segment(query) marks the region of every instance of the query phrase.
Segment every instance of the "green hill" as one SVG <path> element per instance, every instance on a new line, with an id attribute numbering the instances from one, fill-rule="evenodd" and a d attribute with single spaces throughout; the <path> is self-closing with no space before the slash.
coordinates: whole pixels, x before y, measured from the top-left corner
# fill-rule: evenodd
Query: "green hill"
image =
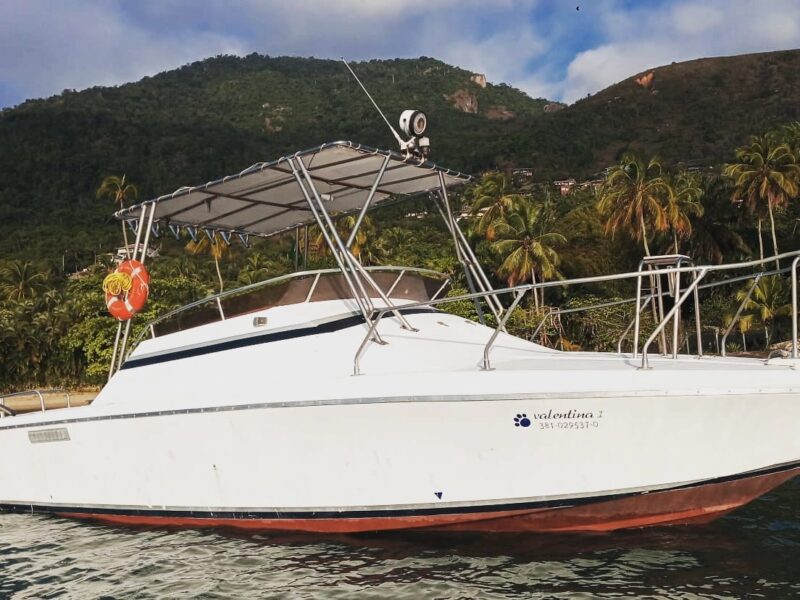
<path id="1" fill-rule="evenodd" d="M 0 111 L 0 389 L 103 382 L 107 374 L 116 323 L 107 315 L 101 284 L 107 272 L 108 260 L 74 277 L 66 275 L 93 263 L 93 253 L 107 252 L 120 242 L 119 225 L 111 220 L 112 202 L 95 200 L 95 191 L 104 176 L 125 174 L 140 187 L 143 199 L 235 172 L 257 161 L 267 160 L 326 141 L 350 139 L 377 146 L 393 147 L 393 139 L 345 68 L 338 61 L 254 56 L 213 58 L 123 86 L 65 93 Z M 434 160 L 447 166 L 474 172 L 495 167 L 533 167 L 534 179 L 517 178 L 519 191 L 541 201 L 554 176 L 587 176 L 613 163 L 628 148 L 661 154 L 667 164 L 720 165 L 750 136 L 797 119 L 799 51 L 694 61 L 662 67 L 622 82 L 564 109 L 505 85 L 489 85 L 471 73 L 429 58 L 363 62 L 355 67 L 392 120 L 405 108 L 419 108 L 429 113 Z M 249 251 L 234 243 L 219 267 L 209 256 L 188 256 L 182 245 L 167 235 L 159 243 L 162 258 L 150 264 L 155 284 L 147 307 L 134 324 L 134 338 L 150 318 L 213 292 L 218 278 L 229 288 L 289 272 L 301 261 L 291 234 L 255 244 Z M 604 232 L 593 191 L 586 187 L 543 207 L 543 224 L 568 240 L 557 248 L 564 276 L 575 277 L 635 269 L 641 256 L 641 245 L 622 232 L 613 238 Z M 456 293 L 464 291 L 447 233 L 436 214 L 409 220 L 409 204 L 390 204 L 376 210 L 374 222 L 365 222 L 364 262 L 422 266 L 455 274 Z M 693 234 L 679 248 L 705 261 L 752 257 L 759 246 L 755 220 L 731 203 L 731 190 L 723 179 L 703 177 L 705 216 L 693 219 Z M 584 347 L 613 348 L 629 318 L 623 309 L 566 321 L 564 332 L 551 324 L 544 334 Z M 547 291 L 547 303 L 587 303 L 587 292 L 606 299 L 631 294 L 623 286 L 604 286 Z M 501 253 L 473 229 L 471 236 L 477 255 L 495 285 L 506 285 Z M 776 216 L 776 236 L 781 249 L 795 248 L 800 205 L 793 201 Z M 717 328 L 736 307 L 735 292 L 704 298 L 703 317 Z M 512 330 L 529 334 L 540 313 L 527 309 L 508 322 Z M 302 259 L 311 269 L 331 266 L 334 259 L 313 247 Z M 651 237 L 655 252 L 666 252 L 674 238 L 666 233 Z M 789 324 L 785 318 L 772 329 L 778 340 Z M 473 309 L 467 303 L 451 309 L 470 317 Z M 742 343 L 762 340 L 757 326 Z M 776 301 L 776 307 L 788 301 L 788 287 Z M 423 208 L 422 198 L 410 210 Z"/>
<path id="2" fill-rule="evenodd" d="M 660 67 L 636 75 L 577 102 L 548 120 L 537 120 L 523 135 L 537 137 L 535 164 L 556 171 L 577 174 L 592 172 L 611 164 L 628 148 L 660 155 L 668 165 L 680 162 L 713 165 L 731 159 L 734 148 L 746 142 L 751 135 L 800 118 L 800 50 L 701 59 Z M 651 71 L 654 76 L 650 87 L 642 87 L 635 80 Z"/>
<path id="3" fill-rule="evenodd" d="M 64 226 L 74 226 L 77 235 L 103 227 L 114 207 L 94 200 L 94 191 L 104 175 L 126 173 L 146 198 L 235 172 L 255 163 L 327 141 L 350 139 L 382 147 L 393 146 L 393 138 L 341 62 L 298 58 L 274 58 L 252 55 L 244 58 L 217 57 L 115 88 L 93 88 L 78 93 L 67 91 L 50 99 L 29 101 L 0 115 L 0 254 L 29 252 L 32 233 L 52 241 L 52 251 L 71 243 L 63 237 Z M 413 60 L 374 61 L 353 65 L 393 122 L 405 108 L 422 108 L 430 115 L 435 158 L 470 171 L 493 164 L 496 141 L 507 135 L 520 117 L 542 114 L 546 100 L 534 100 L 507 85 L 479 85 L 470 81 L 471 73 L 428 58 Z M 458 101 L 477 108 L 477 113 L 465 112 L 453 104 Z"/>
<path id="4" fill-rule="evenodd" d="M 118 241 L 110 222 L 113 206 L 94 199 L 94 192 L 104 175 L 126 173 L 146 198 L 235 172 L 253 163 L 334 139 L 349 139 L 382 147 L 393 147 L 392 137 L 344 66 L 337 61 L 252 55 L 212 58 L 119 87 L 69 91 L 48 99 L 32 100 L 0 113 L 0 256 L 59 257 L 65 252 L 104 250 Z M 473 81 L 472 73 L 429 58 L 361 62 L 353 66 L 393 122 L 404 108 L 420 108 L 430 115 L 433 158 L 439 163 L 470 172 L 513 165 L 533 168 L 538 181 L 561 176 L 585 176 L 604 168 L 629 147 L 660 154 L 667 164 L 690 160 L 708 165 L 723 162 L 750 135 L 798 118 L 800 50 L 693 61 L 656 68 L 652 88 L 641 87 L 631 78 L 559 111 L 545 112 L 546 100 L 532 99 L 512 87 Z"/>

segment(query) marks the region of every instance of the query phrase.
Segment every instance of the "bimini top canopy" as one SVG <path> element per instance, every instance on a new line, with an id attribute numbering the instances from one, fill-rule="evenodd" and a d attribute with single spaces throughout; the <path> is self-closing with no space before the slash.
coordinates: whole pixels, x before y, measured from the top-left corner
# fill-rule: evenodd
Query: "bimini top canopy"
<path id="1" fill-rule="evenodd" d="M 153 220 L 174 227 L 188 227 L 245 235 L 270 236 L 294 227 L 315 222 L 305 194 L 318 193 L 328 213 L 345 213 L 361 209 L 376 184 L 372 205 L 391 196 L 408 196 L 440 189 L 441 181 L 447 187 L 465 183 L 470 179 L 467 175 L 441 168 L 415 157 L 407 158 L 395 152 L 374 149 L 349 142 L 334 142 L 267 163 L 258 163 L 238 174 L 191 188 L 181 188 L 170 194 L 118 211 L 115 216 L 122 220 L 139 219 L 144 206 L 155 205 Z M 314 186 L 309 186 L 302 167 Z"/>

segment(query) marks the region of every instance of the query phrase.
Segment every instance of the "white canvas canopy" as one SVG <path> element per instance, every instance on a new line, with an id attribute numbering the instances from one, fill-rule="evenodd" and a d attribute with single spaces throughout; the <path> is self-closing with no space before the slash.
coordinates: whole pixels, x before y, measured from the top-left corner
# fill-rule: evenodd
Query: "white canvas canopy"
<path id="1" fill-rule="evenodd" d="M 446 188 L 469 181 L 469 176 L 442 168 L 414 157 L 408 158 L 394 152 L 375 149 L 347 142 L 333 142 L 271 162 L 256 164 L 238 174 L 191 188 L 181 188 L 170 194 L 118 211 L 116 217 L 123 220 L 139 219 L 144 206 L 155 204 L 154 222 L 179 227 L 188 227 L 266 237 L 302 225 L 314 222 L 313 214 L 295 171 L 299 171 L 301 162 L 329 214 L 350 212 L 361 209 L 376 184 L 372 205 L 393 196 L 410 196 L 440 189 L 440 173 Z"/>

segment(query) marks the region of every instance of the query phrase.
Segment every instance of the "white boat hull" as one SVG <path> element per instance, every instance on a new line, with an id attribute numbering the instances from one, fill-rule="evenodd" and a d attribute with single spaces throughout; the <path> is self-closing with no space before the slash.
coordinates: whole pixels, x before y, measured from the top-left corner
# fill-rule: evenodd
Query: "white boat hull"
<path id="1" fill-rule="evenodd" d="M 291 407 L 281 403 L 276 389 L 248 404 L 127 414 L 52 419 L 33 425 L 5 426 L 0 432 L 0 452 L 16 458 L 0 465 L 0 480 L 5 482 L 1 505 L 8 510 L 50 512 L 130 523 L 318 531 L 355 531 L 427 527 L 485 530 L 583 531 L 704 520 L 732 510 L 796 474 L 800 462 L 800 439 L 787 424 L 800 420 L 800 402 L 795 394 L 656 397 L 542 398 L 534 394 L 513 399 L 480 396 L 355 398 L 335 403 L 304 402 Z"/>

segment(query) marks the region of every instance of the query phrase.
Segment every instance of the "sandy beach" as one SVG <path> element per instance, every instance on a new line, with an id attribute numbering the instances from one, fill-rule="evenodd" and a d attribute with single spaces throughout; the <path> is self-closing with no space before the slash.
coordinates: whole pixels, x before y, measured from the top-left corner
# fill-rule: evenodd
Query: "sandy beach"
<path id="1" fill-rule="evenodd" d="M 4 401 L 7 406 L 18 413 L 30 412 L 40 410 L 41 406 L 39 397 L 34 393 L 30 395 L 10 398 Z M 46 409 L 55 409 L 67 407 L 67 393 L 63 392 L 55 393 L 43 393 Z M 71 406 L 80 406 L 88 404 L 96 397 L 98 391 L 76 391 L 69 393 L 69 402 Z"/>

